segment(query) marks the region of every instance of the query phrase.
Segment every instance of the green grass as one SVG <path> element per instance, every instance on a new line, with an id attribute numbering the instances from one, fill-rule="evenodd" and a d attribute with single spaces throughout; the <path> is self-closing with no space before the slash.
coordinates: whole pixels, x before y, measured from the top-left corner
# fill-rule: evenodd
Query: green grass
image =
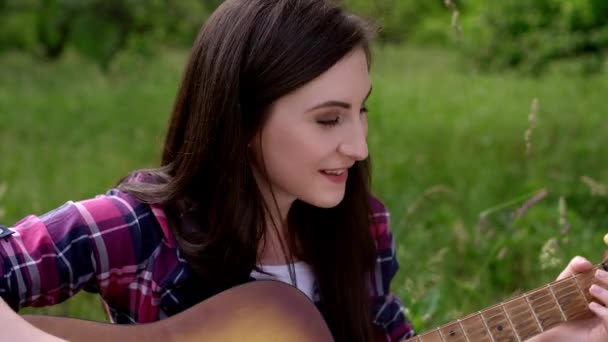
<path id="1" fill-rule="evenodd" d="M 541 78 L 528 78 L 513 74 L 479 74 L 454 51 L 437 49 L 378 47 L 373 68 L 374 92 L 370 100 L 370 148 L 374 167 L 373 188 L 391 210 L 401 269 L 393 283 L 393 290 L 406 302 L 417 329 L 424 330 L 551 281 L 571 257 L 579 253 L 599 262 L 604 245 L 601 238 L 608 232 L 608 197 L 594 196 L 581 179 L 584 174 L 604 184 L 608 183 L 606 96 L 608 89 L 607 75 L 581 76 L 568 66 L 559 66 Z M 40 214 L 70 200 L 84 199 L 102 193 L 129 170 L 156 165 L 164 131 L 185 59 L 185 53 L 171 51 L 146 59 L 123 55 L 116 61 L 106 76 L 88 62 L 71 55 L 57 63 L 45 64 L 17 54 L 0 57 L 0 182 L 7 185 L 6 195 L 0 197 L 1 221 L 11 223 L 30 213 Z M 42 312 L 103 320 L 98 298 L 80 295 L 64 304 Z M 526 156 L 524 139 L 532 98 L 538 98 L 540 107 L 531 140 L 531 153 Z M 513 211 L 540 189 L 547 189 L 548 195 L 516 220 Z M 541 260 L 541 248 L 553 237 L 559 245 L 551 256 L 558 264 Z M 563 197 L 568 209 L 558 210 L 559 197 Z M 489 216 L 480 224 L 479 214 L 489 209 Z M 562 231 L 565 219 L 570 229 Z"/>

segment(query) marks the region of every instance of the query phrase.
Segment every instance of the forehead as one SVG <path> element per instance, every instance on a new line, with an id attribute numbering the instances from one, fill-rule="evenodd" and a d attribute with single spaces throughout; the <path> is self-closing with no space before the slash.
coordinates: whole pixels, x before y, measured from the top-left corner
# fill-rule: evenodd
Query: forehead
<path id="1" fill-rule="evenodd" d="M 336 100 L 351 103 L 361 102 L 363 98 L 367 95 L 371 85 L 369 74 L 367 57 L 365 51 L 361 48 L 357 48 L 344 57 L 329 69 L 319 76 L 303 86 L 277 100 L 275 104 L 281 106 L 287 106 L 297 108 L 304 107 L 308 107 L 321 101 L 332 100 Z"/>

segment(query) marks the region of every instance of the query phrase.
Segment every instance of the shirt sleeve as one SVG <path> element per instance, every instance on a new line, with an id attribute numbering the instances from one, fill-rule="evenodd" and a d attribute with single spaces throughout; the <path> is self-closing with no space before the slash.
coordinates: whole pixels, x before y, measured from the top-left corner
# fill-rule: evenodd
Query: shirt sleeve
<path id="1" fill-rule="evenodd" d="M 402 341 L 415 335 L 414 329 L 405 314 L 405 308 L 400 299 L 390 292 L 390 284 L 399 267 L 396 255 L 395 243 L 391 232 L 389 228 L 389 213 L 382 203 L 378 199 L 371 197 L 370 201 L 373 215 L 371 231 L 376 245 L 377 254 L 375 270 L 371 277 L 371 286 L 373 298 L 372 310 L 373 324 L 378 327 L 380 331 L 385 338 L 384 341 Z"/>
<path id="2" fill-rule="evenodd" d="M 40 216 L 29 215 L 8 229 L 13 233 L 0 239 L 0 296 L 15 310 L 29 306 L 43 306 L 56 304 L 72 296 L 82 289 L 92 292 L 106 292 L 118 291 L 117 286 L 131 282 L 137 270 L 136 266 L 142 254 L 140 243 L 142 239 L 139 221 L 144 215 L 151 215 L 141 206 L 135 207 L 126 196 L 110 191 L 107 195 L 99 196 L 93 199 L 77 202 L 68 202 L 59 208 Z"/>

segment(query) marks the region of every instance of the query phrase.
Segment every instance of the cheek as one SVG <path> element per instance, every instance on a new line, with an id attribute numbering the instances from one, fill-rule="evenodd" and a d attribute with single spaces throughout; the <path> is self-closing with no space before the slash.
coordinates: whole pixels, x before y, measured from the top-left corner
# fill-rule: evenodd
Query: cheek
<path id="1" fill-rule="evenodd" d="M 332 144 L 329 138 L 315 131 L 314 127 L 309 127 L 303 123 L 303 125 L 295 126 L 291 129 L 276 129 L 268 133 L 263 139 L 262 147 L 267 170 L 270 172 L 286 172 L 292 175 L 298 174 L 299 175 L 322 168 L 324 160 L 331 155 L 332 148 Z"/>
<path id="2" fill-rule="evenodd" d="M 313 161 L 315 156 L 313 142 L 305 140 L 302 132 L 292 131 L 281 131 L 269 136 L 262 146 L 266 164 L 275 168 L 298 168 L 309 162 Z"/>

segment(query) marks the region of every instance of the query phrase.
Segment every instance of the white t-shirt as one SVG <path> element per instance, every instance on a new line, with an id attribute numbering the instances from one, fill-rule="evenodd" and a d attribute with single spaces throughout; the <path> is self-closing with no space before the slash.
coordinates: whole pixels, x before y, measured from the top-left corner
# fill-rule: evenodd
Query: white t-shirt
<path id="1" fill-rule="evenodd" d="M 313 300 L 314 284 L 314 276 L 309 265 L 302 261 L 292 264 L 295 272 L 296 284 L 293 283 L 290 277 L 288 265 L 287 264 L 277 265 L 257 265 L 261 270 L 270 274 L 261 273 L 255 270 L 252 271 L 251 276 L 258 280 L 276 280 L 295 286 L 306 295 L 309 299 Z"/>

